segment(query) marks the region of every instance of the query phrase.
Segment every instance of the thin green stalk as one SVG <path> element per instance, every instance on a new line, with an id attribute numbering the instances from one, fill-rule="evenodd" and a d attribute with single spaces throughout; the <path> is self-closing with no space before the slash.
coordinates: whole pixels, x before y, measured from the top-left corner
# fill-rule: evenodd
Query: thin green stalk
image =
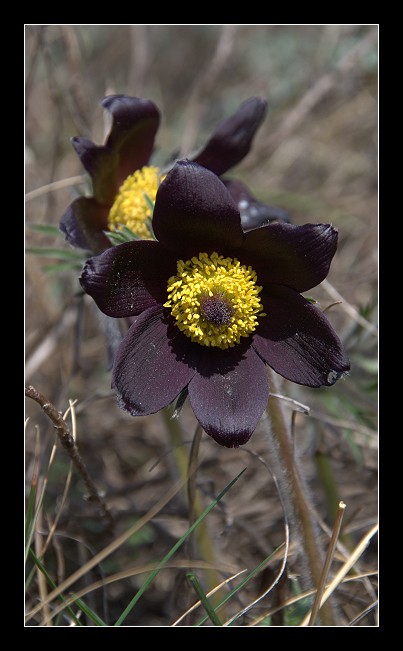
<path id="1" fill-rule="evenodd" d="M 314 587 L 319 587 L 323 568 L 324 559 L 316 532 L 316 524 L 312 515 L 312 508 L 295 460 L 289 424 L 284 412 L 282 401 L 270 397 L 268 407 L 273 433 L 273 441 L 276 445 L 279 462 L 281 466 L 279 474 L 283 473 L 289 488 L 286 502 L 293 511 L 291 519 L 295 521 L 296 527 L 299 531 L 306 563 Z M 321 609 L 322 624 L 335 627 L 336 623 L 332 607 L 327 602 Z M 272 392 L 279 393 L 277 378 L 274 372 L 270 372 L 270 379 Z"/>

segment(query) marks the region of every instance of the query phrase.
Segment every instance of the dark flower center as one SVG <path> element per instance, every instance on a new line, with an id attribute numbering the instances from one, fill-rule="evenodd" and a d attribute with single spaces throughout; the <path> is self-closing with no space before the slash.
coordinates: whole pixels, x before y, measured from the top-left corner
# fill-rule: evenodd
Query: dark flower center
<path id="1" fill-rule="evenodd" d="M 177 275 L 168 279 L 168 299 L 163 306 L 169 308 L 180 330 L 193 341 L 204 346 L 211 346 L 225 349 L 240 343 L 241 337 L 247 337 L 257 329 L 258 317 L 265 316 L 259 294 L 262 289 L 257 283 L 257 276 L 253 269 L 242 264 L 235 258 L 226 258 L 215 251 L 209 255 L 205 252 L 201 252 L 187 261 L 179 260 L 177 264 Z"/>
<path id="2" fill-rule="evenodd" d="M 216 326 L 227 325 L 231 322 L 231 318 L 234 313 L 234 309 L 230 301 L 222 294 L 218 293 L 210 297 L 206 295 L 200 298 L 200 306 L 201 316 L 208 322 Z"/>

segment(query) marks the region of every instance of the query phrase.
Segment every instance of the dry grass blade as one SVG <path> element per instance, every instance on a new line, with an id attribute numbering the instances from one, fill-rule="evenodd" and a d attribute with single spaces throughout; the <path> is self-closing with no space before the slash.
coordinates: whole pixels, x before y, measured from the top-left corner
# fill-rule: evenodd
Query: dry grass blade
<path id="1" fill-rule="evenodd" d="M 248 624 L 249 627 L 257 626 L 259 624 L 264 620 L 277 612 L 282 609 L 286 608 L 295 604 L 302 600 L 315 594 L 316 590 L 315 589 L 311 589 L 295 596 L 291 597 L 284 602 L 281 606 L 277 606 L 270 609 L 266 612 L 254 620 L 252 623 Z M 372 576 L 377 576 L 378 572 L 376 571 L 361 573 L 352 577 L 344 578 L 342 582 L 343 584 L 368 578 Z"/>
<path id="2" fill-rule="evenodd" d="M 51 192 L 64 188 L 80 184 L 86 183 L 86 177 L 83 175 L 76 176 L 67 178 L 52 182 L 40 187 L 26 193 L 25 197 L 25 201 L 27 202 Z"/>
<path id="3" fill-rule="evenodd" d="M 351 555 L 337 573 L 334 579 L 326 589 L 321 600 L 320 607 L 323 605 L 338 586 L 346 575 L 351 569 L 364 552 L 373 536 L 378 532 L 378 526 L 376 523 L 371 529 L 361 540 Z M 308 625 L 310 614 L 302 622 L 301 626 L 305 626 Z"/>
<path id="4" fill-rule="evenodd" d="M 72 477 L 72 471 L 73 465 L 71 461 L 70 463 L 62 496 L 59 504 L 56 516 L 50 528 L 48 536 L 42 549 L 42 556 L 43 557 L 51 542 L 55 532 L 65 504 L 70 486 Z M 70 406 L 63 416 L 64 421 L 67 417 L 69 412 L 71 412 L 72 426 L 72 435 L 74 440 L 76 440 L 76 417 L 74 408 L 76 401 L 69 400 Z M 42 557 L 37 554 L 38 558 Z"/>
<path id="5" fill-rule="evenodd" d="M 215 588 L 208 592 L 206 596 L 209 598 L 230 582 L 235 579 L 239 576 L 248 570 L 244 569 L 228 578 L 215 587 Z M 202 604 L 200 600 L 194 604 L 177 619 L 171 626 L 175 626 L 185 619 L 189 614 L 195 610 Z M 193 564 L 192 567 L 196 567 Z"/>
<path id="6" fill-rule="evenodd" d="M 327 279 L 322 281 L 321 285 L 327 292 L 336 302 L 340 303 L 345 312 L 356 322 L 364 328 L 369 332 L 376 337 L 378 336 L 378 332 L 377 328 L 360 314 L 359 313 L 354 306 L 353 306 L 347 301 L 343 297 L 329 282 Z"/>
<path id="7" fill-rule="evenodd" d="M 241 617 L 268 595 L 279 582 L 285 570 L 288 558 L 290 542 L 290 531 L 286 506 L 284 502 L 280 486 L 276 476 L 265 460 L 259 455 L 249 450 L 245 451 L 258 459 L 270 473 L 273 479 L 282 508 L 284 520 L 284 534 L 285 538 L 284 547 L 284 554 L 280 568 L 276 576 L 267 589 L 259 596 L 231 618 L 225 622 L 224 626 L 229 626 L 236 620 Z"/>
<path id="8" fill-rule="evenodd" d="M 48 619 L 44 619 L 41 625 L 47 625 L 48 621 L 55 618 L 58 614 L 77 600 L 94 591 L 116 582 L 153 571 L 159 567 L 158 563 L 132 567 L 94 582 L 79 591 L 64 599 L 63 603 L 52 610 Z M 233 572 L 234 567 L 221 564 L 220 566 L 211 564 L 203 561 L 190 559 L 191 560 L 174 560 L 165 566 L 165 569 L 171 569 L 175 568 L 186 569 L 193 568 L 205 570 L 214 569 L 223 572 Z M 234 578 L 246 570 L 239 572 L 223 582 L 207 595 L 208 597 Z M 200 603 L 199 601 L 189 612 L 198 606 Z M 183 618 L 187 613 L 180 617 Z"/>
<path id="9" fill-rule="evenodd" d="M 378 600 L 376 600 L 366 608 L 356 617 L 347 625 L 350 626 L 354 626 L 360 621 L 373 611 L 378 605 Z"/>
<path id="10" fill-rule="evenodd" d="M 178 480 L 167 492 L 148 512 L 127 530 L 119 536 L 63 582 L 57 589 L 52 591 L 48 596 L 47 601 L 36 606 L 27 616 L 27 622 L 40 611 L 44 607 L 45 603 L 49 603 L 55 599 L 91 569 L 102 561 L 115 551 L 148 522 L 181 490 L 186 481 Z"/>
<path id="11" fill-rule="evenodd" d="M 325 585 L 335 551 L 340 532 L 343 517 L 346 506 L 343 502 L 340 501 L 331 539 L 326 557 L 324 566 L 319 586 L 318 586 L 308 625 L 309 626 L 313 626 L 318 612 L 320 608 L 321 599 L 325 589 Z"/>

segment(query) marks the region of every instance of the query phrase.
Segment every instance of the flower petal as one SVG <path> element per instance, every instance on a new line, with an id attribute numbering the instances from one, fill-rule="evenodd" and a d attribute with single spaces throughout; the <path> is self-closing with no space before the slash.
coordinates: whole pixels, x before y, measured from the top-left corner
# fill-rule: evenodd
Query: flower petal
<path id="1" fill-rule="evenodd" d="M 186 338 L 169 320 L 164 318 L 161 307 L 153 307 L 138 316 L 123 340 L 115 359 L 112 374 L 112 386 L 117 390 L 119 405 L 135 416 L 155 413 L 172 402 L 193 378 L 199 354 L 199 347 Z"/>
<path id="2" fill-rule="evenodd" d="M 102 105 L 112 114 L 113 120 L 112 128 L 106 142 L 106 146 L 119 154 L 119 168 L 118 181 L 119 185 L 133 172 L 148 164 L 154 145 L 154 141 L 160 122 L 160 114 L 158 109 L 152 101 L 144 98 L 130 97 L 123 95 L 111 95 L 103 98 Z"/>
<path id="3" fill-rule="evenodd" d="M 84 266 L 80 282 L 86 293 L 93 297 L 98 306 L 105 314 L 116 318 L 136 315 L 153 306 L 164 303 L 167 299 L 167 284 L 168 278 L 176 273 L 176 259 L 171 257 L 161 246 L 158 242 L 142 240 L 125 243 L 112 247 L 100 255 L 89 259 Z"/>
<path id="4" fill-rule="evenodd" d="M 350 364 L 342 343 L 324 314 L 296 292 L 286 287 L 271 286 L 262 297 L 265 311 L 267 315 L 259 326 L 253 339 L 253 346 L 262 359 L 278 373 L 287 379 L 302 385 L 313 387 L 329 386 L 350 369 Z"/>
<path id="5" fill-rule="evenodd" d="M 193 160 L 211 170 L 219 176 L 242 160 L 249 152 L 255 133 L 265 117 L 267 109 L 267 103 L 264 99 L 257 97 L 252 97 L 241 104 L 236 113 L 219 124 L 203 149 Z"/>
<path id="6" fill-rule="evenodd" d="M 331 261 L 337 248 L 337 232 L 330 224 L 307 224 L 300 226 L 283 223 L 274 223 L 245 233 L 245 242 L 242 248 L 242 261 L 251 265 L 257 273 L 259 284 L 271 283 L 285 285 L 291 287 L 299 292 L 304 292 L 319 284 L 327 276 Z"/>
<path id="7" fill-rule="evenodd" d="M 62 218 L 60 224 L 60 229 L 65 235 L 68 242 L 74 246 L 97 253 L 103 251 L 111 246 L 109 241 L 103 231 L 107 229 L 107 222 L 109 211 L 107 207 L 101 205 L 93 198 L 80 197 L 73 202 L 68 208 Z"/>
<path id="8" fill-rule="evenodd" d="M 94 196 L 99 203 L 108 205 L 112 204 L 119 187 L 118 180 L 118 157 L 116 153 L 107 147 L 95 145 L 91 140 L 83 137 L 75 137 L 70 140 L 84 167 L 91 176 Z"/>
<path id="9" fill-rule="evenodd" d="M 274 206 L 262 203 L 253 196 L 245 184 L 236 179 L 221 179 L 237 205 L 240 212 L 243 231 L 245 231 L 262 226 L 274 221 L 289 222 L 289 217 L 287 211 L 279 207 Z"/>
<path id="10" fill-rule="evenodd" d="M 250 346 L 250 341 L 226 350 L 203 347 L 201 360 L 196 373 L 188 387 L 190 402 L 196 417 L 206 432 L 218 443 L 226 447 L 237 447 L 246 443 L 254 431 L 267 404 L 269 392 L 267 372 L 265 366 Z"/>
<path id="11" fill-rule="evenodd" d="M 210 253 L 215 250 L 221 253 L 223 249 L 239 247 L 243 241 L 243 235 L 239 213 L 230 195 L 218 177 L 207 169 L 189 161 L 178 161 L 158 188 L 153 216 L 153 229 L 156 237 L 167 248 L 189 257 L 200 252 Z"/>

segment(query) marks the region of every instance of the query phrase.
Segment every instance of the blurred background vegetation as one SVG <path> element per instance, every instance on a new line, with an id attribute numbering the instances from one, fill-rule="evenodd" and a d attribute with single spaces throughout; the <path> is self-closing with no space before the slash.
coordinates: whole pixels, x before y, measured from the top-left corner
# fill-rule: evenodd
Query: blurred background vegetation
<path id="1" fill-rule="evenodd" d="M 38 224 L 56 227 L 70 202 L 85 190 L 83 170 L 69 140 L 73 135 L 87 136 L 101 145 L 109 128 L 99 101 L 112 92 L 149 97 L 163 113 L 154 158 L 157 164 L 188 154 L 204 143 L 217 123 L 234 112 L 242 101 L 255 94 L 268 99 L 270 109 L 247 158 L 229 174 L 246 182 L 259 199 L 286 208 L 293 223 L 331 222 L 339 231 L 339 246 L 327 281 L 310 293 L 324 309 L 335 302 L 327 314 L 345 343 L 352 365 L 351 375 L 330 389 L 311 390 L 282 381 L 282 393 L 312 408 L 310 417 L 297 412 L 294 418 L 296 449 L 311 492 L 325 546 L 340 498 L 347 504 L 341 541 L 349 551 L 377 519 L 377 345 L 376 328 L 377 286 L 377 95 L 378 84 L 377 25 L 26 25 L 26 246 L 71 250 L 60 236 L 30 228 Z M 29 254 L 26 259 L 26 378 L 63 412 L 76 399 L 78 445 L 88 469 L 114 516 L 120 532 L 135 521 L 166 492 L 178 475 L 162 414 L 136 419 L 118 409 L 111 390 L 104 335 L 91 301 L 82 298 L 78 281 L 80 260 L 75 273 L 63 267 L 67 259 Z M 225 450 L 204 435 L 198 485 L 207 504 L 245 465 L 248 469 L 211 516 L 209 528 L 217 559 L 236 571 L 254 568 L 284 540 L 283 515 L 275 487 L 267 469 L 247 449 Z M 85 500 L 85 487 L 75 473 L 45 560 L 53 579 L 58 583 L 111 541 L 94 504 Z M 128 543 L 82 579 L 81 586 L 106 574 L 160 560 L 188 526 L 185 500 L 179 494 Z M 161 572 L 126 621 L 126 625 L 169 626 L 190 605 L 178 568 Z M 39 480 L 43 480 L 55 431 L 36 405 L 27 400 L 26 463 L 29 492 L 35 457 L 40 459 Z M 50 473 L 36 539 L 37 552 L 59 509 L 70 462 L 63 450 L 58 448 Z M 112 624 L 145 578 L 134 576 L 89 594 L 89 604 Z M 374 601 L 375 578 L 340 585 L 338 592 L 340 625 L 347 625 Z M 235 611 L 262 593 L 278 568 L 278 559 L 252 581 L 237 598 Z M 245 448 L 268 459 L 267 436 L 262 423 Z M 250 625 L 281 598 L 274 591 L 237 625 Z M 279 616 L 262 620 L 267 625 L 298 625 L 300 615 L 285 607 Z M 190 443 L 196 423 L 186 405 L 179 419 L 184 441 Z M 376 570 L 377 554 L 373 540 L 359 563 L 361 572 Z M 284 601 L 298 584 L 291 550 L 287 581 L 280 596 Z M 38 585 L 33 577 L 28 590 L 29 607 L 36 604 Z M 377 625 L 373 609 L 355 625 Z M 39 625 L 41 618 L 31 620 L 29 625 Z"/>

